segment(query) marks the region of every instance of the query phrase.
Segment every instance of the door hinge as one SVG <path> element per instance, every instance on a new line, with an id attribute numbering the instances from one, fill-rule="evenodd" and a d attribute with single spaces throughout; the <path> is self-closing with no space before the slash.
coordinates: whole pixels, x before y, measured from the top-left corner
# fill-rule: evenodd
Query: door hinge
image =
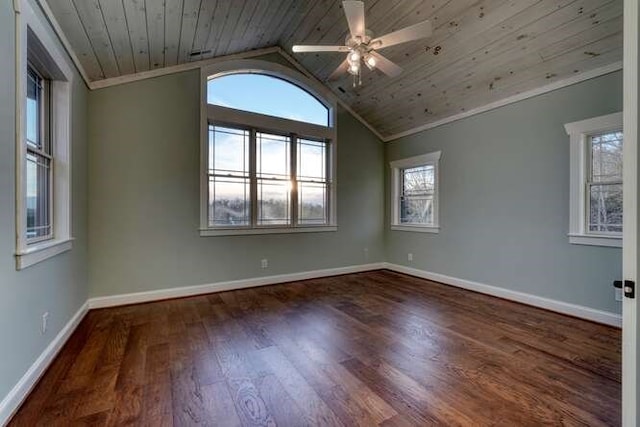
<path id="1" fill-rule="evenodd" d="M 631 299 L 635 298 L 635 282 L 630 280 L 624 280 L 624 282 L 620 280 L 616 280 L 613 284 L 615 288 L 620 288 L 623 290 L 624 296 Z"/>

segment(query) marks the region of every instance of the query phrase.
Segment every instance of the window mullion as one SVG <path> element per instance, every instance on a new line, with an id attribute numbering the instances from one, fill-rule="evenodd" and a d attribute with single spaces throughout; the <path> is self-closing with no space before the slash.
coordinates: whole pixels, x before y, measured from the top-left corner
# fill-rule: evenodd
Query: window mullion
<path id="1" fill-rule="evenodd" d="M 335 185 L 330 178 L 335 175 L 333 175 L 333 170 L 334 164 L 333 159 L 331 156 L 332 152 L 332 148 L 331 144 L 335 141 L 329 141 L 325 139 L 325 156 L 324 160 L 325 164 L 325 174 L 324 178 L 325 184 L 325 213 L 326 221 L 329 225 L 337 220 L 332 217 L 333 209 L 332 203 L 333 202 L 331 195 L 333 190 L 332 186 Z"/>
<path id="2" fill-rule="evenodd" d="M 250 196 L 250 223 L 251 227 L 256 227 L 258 222 L 258 197 L 257 190 L 258 192 L 257 177 L 257 130 L 252 128 L 250 131 L 249 156 Z"/>
<path id="3" fill-rule="evenodd" d="M 290 201 L 291 199 L 290 207 L 291 211 L 290 212 L 291 222 L 292 226 L 297 226 L 299 221 L 298 214 L 298 204 L 299 206 L 298 193 L 297 168 L 297 154 L 298 136 L 295 134 L 290 134 L 290 176 L 291 186 Z"/>

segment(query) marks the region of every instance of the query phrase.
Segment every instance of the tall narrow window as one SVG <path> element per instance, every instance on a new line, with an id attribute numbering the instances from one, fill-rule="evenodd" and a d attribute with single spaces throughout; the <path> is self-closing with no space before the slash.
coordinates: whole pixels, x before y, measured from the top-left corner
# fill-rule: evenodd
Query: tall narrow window
<path id="1" fill-rule="evenodd" d="M 570 138 L 570 202 L 569 243 L 576 244 L 616 247 L 622 247 L 622 220 L 623 216 L 622 195 L 622 169 L 623 151 L 622 113 L 615 113 L 566 124 L 565 129 Z"/>
<path id="2" fill-rule="evenodd" d="M 621 131 L 616 131 L 591 135 L 588 140 L 589 146 L 589 175 L 587 180 L 588 222 L 589 232 L 621 235 L 622 231 L 622 150 L 623 137 Z"/>
<path id="3" fill-rule="evenodd" d="M 298 205 L 298 223 L 310 225 L 326 224 L 328 221 L 328 202 L 329 186 L 327 166 L 328 148 L 328 144 L 324 141 L 318 141 L 306 139 L 298 139 L 297 154 L 297 183 Z"/>
<path id="4" fill-rule="evenodd" d="M 26 148 L 26 236 L 29 243 L 52 238 L 52 176 L 53 162 L 51 140 L 49 132 L 49 81 L 45 79 L 32 67 L 28 66 L 26 71 L 27 79 L 26 122 L 26 136 L 25 140 Z"/>
<path id="5" fill-rule="evenodd" d="M 336 231 L 336 154 L 335 101 L 324 99 L 318 96 L 313 82 L 285 67 L 267 62 L 243 60 L 216 65 L 202 70 L 202 82 L 206 95 L 203 99 L 202 132 L 203 161 L 202 166 L 205 170 L 201 179 L 201 236 Z M 256 69 L 265 69 L 264 73 L 258 73 Z"/>
<path id="6" fill-rule="evenodd" d="M 402 169 L 402 183 L 400 201 L 400 223 L 405 224 L 433 225 L 434 221 L 433 209 L 435 190 L 435 169 L 434 165 L 425 165 L 421 166 Z"/>
<path id="7" fill-rule="evenodd" d="M 257 132 L 256 139 L 256 147 L 257 163 L 256 167 L 257 181 L 257 224 L 263 226 L 273 225 L 280 226 L 291 224 L 291 192 L 292 184 L 290 172 L 291 168 L 291 137 L 261 132 Z"/>
<path id="8" fill-rule="evenodd" d="M 209 191 L 210 197 L 209 224 L 213 227 L 246 226 L 250 224 L 249 153 L 249 131 L 224 127 L 210 126 L 209 131 Z"/>

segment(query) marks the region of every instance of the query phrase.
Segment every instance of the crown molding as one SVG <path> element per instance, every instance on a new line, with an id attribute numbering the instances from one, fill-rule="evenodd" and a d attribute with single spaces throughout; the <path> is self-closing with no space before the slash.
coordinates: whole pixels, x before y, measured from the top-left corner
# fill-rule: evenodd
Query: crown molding
<path id="1" fill-rule="evenodd" d="M 578 83 L 618 71 L 622 69 L 622 62 L 620 61 L 608 65 L 574 75 L 568 78 L 560 80 L 550 84 L 521 93 L 457 114 L 430 123 L 382 138 L 384 142 L 390 142 L 408 136 L 412 135 L 459 120 L 479 114 L 530 98 L 540 95 Z"/>
<path id="2" fill-rule="evenodd" d="M 280 48 L 276 46 L 227 55 L 166 67 L 130 74 L 94 81 L 89 84 L 89 88 L 92 90 L 100 89 L 108 87 L 161 76 L 206 67 L 218 63 L 231 60 L 246 59 L 278 52 Z"/>

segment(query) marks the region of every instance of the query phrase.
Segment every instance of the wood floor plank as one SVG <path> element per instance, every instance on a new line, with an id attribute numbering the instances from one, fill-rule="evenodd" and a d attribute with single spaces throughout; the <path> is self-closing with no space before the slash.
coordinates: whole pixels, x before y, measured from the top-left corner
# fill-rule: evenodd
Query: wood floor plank
<path id="1" fill-rule="evenodd" d="M 443 425 L 500 425 L 509 426 L 570 425 L 611 426 L 620 425 L 621 334 L 618 329 L 385 270 L 374 271 L 142 304 L 90 311 L 9 424 L 13 426 L 122 425 L 185 426 L 289 426 L 312 425 L 384 426 Z"/>

